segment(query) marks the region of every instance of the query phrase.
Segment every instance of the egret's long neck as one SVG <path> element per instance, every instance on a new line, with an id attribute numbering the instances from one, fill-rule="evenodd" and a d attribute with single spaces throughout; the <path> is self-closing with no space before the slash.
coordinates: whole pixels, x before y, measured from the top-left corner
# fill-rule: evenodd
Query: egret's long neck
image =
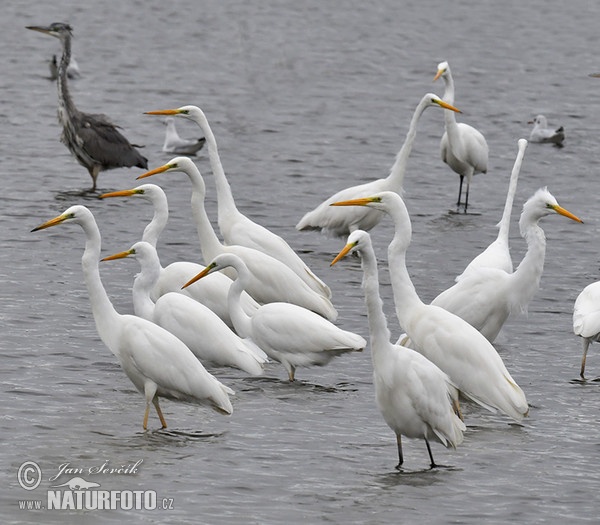
<path id="1" fill-rule="evenodd" d="M 142 240 L 147 242 L 156 248 L 158 240 L 168 221 L 169 214 L 166 196 L 162 195 L 162 196 L 153 197 L 154 213 L 152 220 L 145 228 L 142 236 Z"/>
<path id="2" fill-rule="evenodd" d="M 451 72 L 448 70 L 442 77 L 445 85 L 445 89 L 443 97 L 444 101 L 454 106 L 455 96 L 455 88 L 453 78 Z"/>
<path id="3" fill-rule="evenodd" d="M 82 227 L 86 235 L 86 243 L 84 253 L 82 257 L 82 266 L 84 278 L 88 292 L 95 321 L 98 333 L 103 342 L 114 351 L 118 351 L 115 345 L 108 345 L 115 330 L 115 323 L 119 316 L 108 296 L 102 283 L 99 270 L 99 264 L 101 248 L 101 236 L 98 228 L 92 217 L 91 221 L 82 222 Z"/>
<path id="4" fill-rule="evenodd" d="M 222 245 L 216 234 L 205 209 L 205 184 L 199 171 L 193 166 L 187 173 L 191 181 L 193 187 L 191 200 L 192 212 L 196 224 L 201 250 L 206 265 L 221 252 Z"/>
<path id="5" fill-rule="evenodd" d="M 517 282 L 516 287 L 520 292 L 521 304 L 515 305 L 524 309 L 538 290 L 543 270 L 545 260 L 546 244 L 546 238 L 543 229 L 538 225 L 539 217 L 533 217 L 529 214 L 524 212 L 521 217 L 520 222 L 521 234 L 527 242 L 528 249 L 524 257 L 512 276 Z"/>
<path id="6" fill-rule="evenodd" d="M 252 337 L 251 324 L 251 318 L 244 310 L 241 303 L 241 296 L 250 277 L 249 270 L 245 267 L 240 267 L 236 266 L 237 276 L 233 281 L 230 286 L 227 299 L 229 313 L 233 324 L 238 335 L 243 338 Z"/>
<path id="7" fill-rule="evenodd" d="M 427 100 L 423 98 L 413 113 L 405 140 L 401 148 L 398 152 L 394 163 L 387 178 L 389 185 L 388 189 L 398 192 L 402 189 L 405 174 L 409 158 L 416 135 L 418 122 L 427 105 Z"/>
<path id="8" fill-rule="evenodd" d="M 449 141 L 455 144 L 458 142 L 458 132 L 455 112 L 448 110 L 444 110 L 444 116 L 445 126 L 448 136 Z M 443 77 L 445 84 L 445 90 L 443 100 L 449 104 L 454 105 L 455 91 L 453 78 L 449 70 Z"/>
<path id="9" fill-rule="evenodd" d="M 207 119 L 202 111 L 195 120 L 202 130 L 206 140 L 211 168 L 215 179 L 218 203 L 218 216 L 219 228 L 223 231 L 222 225 L 231 214 L 240 214 L 236 206 L 232 192 L 224 171 L 218 150 L 217 142 Z"/>
<path id="10" fill-rule="evenodd" d="M 404 204 L 400 201 L 401 205 L 388 211 L 394 221 L 395 233 L 393 238 L 388 248 L 388 261 L 396 311 L 399 322 L 402 326 L 414 307 L 423 304 L 417 293 L 411 280 L 406 265 L 406 251 L 410 244 L 412 234 L 410 220 L 408 213 Z"/>
<path id="11" fill-rule="evenodd" d="M 135 277 L 132 291 L 133 295 L 133 303 L 135 314 L 138 316 L 152 321 L 155 303 L 151 300 L 151 292 L 155 286 L 160 276 L 160 262 L 155 251 L 153 256 L 141 258 L 140 261 L 141 271 Z"/>
<path id="12" fill-rule="evenodd" d="M 516 159 L 512 170 L 506 199 L 502 217 L 500 223 L 498 239 L 504 240 L 508 246 L 510 224 L 514 199 L 518 182 L 518 179 L 524 155 L 526 144 L 519 143 L 519 147 Z"/>

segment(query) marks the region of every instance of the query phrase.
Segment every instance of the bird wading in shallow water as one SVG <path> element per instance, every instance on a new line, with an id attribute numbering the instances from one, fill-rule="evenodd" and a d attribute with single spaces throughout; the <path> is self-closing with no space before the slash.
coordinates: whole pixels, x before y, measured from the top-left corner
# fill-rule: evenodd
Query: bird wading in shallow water
<path id="1" fill-rule="evenodd" d="M 99 266 L 101 247 L 101 235 L 93 215 L 87 207 L 77 205 L 69 208 L 58 216 L 31 230 L 36 231 L 63 224 L 72 223 L 80 225 L 87 237 L 82 262 L 83 273 L 90 300 L 98 334 L 103 342 L 117 358 L 123 370 L 135 386 L 145 396 L 146 406 L 142 428 L 147 429 L 150 404 L 154 405 L 164 429 L 167 425 L 159 404 L 159 397 L 209 406 L 221 414 L 230 415 L 233 410 L 229 396 L 235 394 L 230 388 L 224 385 L 208 372 L 185 344 L 168 331 L 149 321 L 133 315 L 122 315 L 117 312 L 106 293 L 100 277 Z"/>
<path id="2" fill-rule="evenodd" d="M 446 112 L 444 116 L 446 130 L 441 140 L 440 147 L 442 160 L 460 177 L 457 207 L 461 204 L 463 181 L 466 177 L 466 187 L 464 207 L 465 214 L 467 212 L 470 186 L 473 176 L 478 173 L 486 173 L 488 165 L 488 145 L 482 133 L 473 127 L 465 123 L 457 123 L 454 113 Z M 446 85 L 443 100 L 450 104 L 454 104 L 454 82 L 448 62 L 444 61 L 438 64 L 434 82 L 441 77 Z"/>
<path id="3" fill-rule="evenodd" d="M 408 273 L 406 265 L 406 252 L 410 244 L 412 233 L 410 217 L 402 198 L 395 192 L 386 191 L 371 196 L 332 204 L 339 206 L 369 206 L 383 211 L 390 215 L 394 223 L 395 234 L 388 248 L 388 261 L 397 317 L 400 325 L 410 339 L 411 347 L 426 357 L 447 374 L 462 394 L 491 411 L 500 411 L 519 422 L 528 414 L 528 403 L 522 390 L 511 376 L 493 345 L 478 331 L 464 320 L 440 307 L 423 303 L 416 291 Z"/>
<path id="4" fill-rule="evenodd" d="M 401 436 L 423 439 L 427 447 L 431 468 L 436 467 L 429 442 L 432 438 L 445 446 L 454 448 L 462 442 L 465 426 L 454 410 L 458 402 L 458 393 L 448 376 L 434 364 L 416 351 L 390 342 L 390 334 L 380 298 L 377 263 L 369 234 L 361 230 L 356 230 L 350 234 L 346 245 L 332 262 L 331 267 L 348 254 L 356 252 L 360 255 L 363 271 L 363 286 L 368 316 L 374 384 L 377 404 L 384 419 L 396 435 L 399 462 L 396 468 L 400 468 L 403 463 Z"/>
<path id="5" fill-rule="evenodd" d="M 92 179 L 92 191 L 96 190 L 98 174 L 102 171 L 124 167 L 138 167 L 147 170 L 147 159 L 136 150 L 137 145 L 132 145 L 118 130 L 106 115 L 85 113 L 78 110 L 71 98 L 68 86 L 67 71 L 71 56 L 71 47 L 72 29 L 67 23 L 54 23 L 47 27 L 37 26 L 30 26 L 26 28 L 58 38 L 62 45 L 63 52 L 58 68 L 58 117 L 63 129 L 61 140 L 80 164 L 87 169 Z"/>
<path id="6" fill-rule="evenodd" d="M 232 253 L 222 253 L 214 258 L 204 270 L 183 286 L 186 287 L 214 272 L 229 267 L 236 269 L 237 277 L 230 288 L 228 297 L 230 312 L 236 331 L 240 336 L 251 340 L 270 357 L 283 365 L 288 373 L 289 380 L 294 381 L 296 367 L 321 366 L 328 364 L 334 357 L 353 351 L 361 351 L 366 345 L 366 341 L 360 335 L 343 330 L 319 315 L 305 308 L 290 303 L 274 302 L 260 306 L 252 315 L 247 315 L 240 306 L 240 294 L 249 284 L 251 276 L 249 268 L 240 257 Z"/>
<path id="7" fill-rule="evenodd" d="M 589 347 L 591 343 L 600 341 L 600 281 L 587 285 L 578 296 L 574 304 L 573 319 L 573 330 L 576 335 L 582 337 L 583 345 L 583 353 L 580 372 L 580 377 L 585 381 L 585 370 L 587 354 Z"/>
<path id="8" fill-rule="evenodd" d="M 387 177 L 379 179 L 344 189 L 331 196 L 313 210 L 305 214 L 296 226 L 296 230 L 317 230 L 333 236 L 345 237 L 352 231 L 359 229 L 367 231 L 376 226 L 382 218 L 381 212 L 367 208 L 333 208 L 329 205 L 335 202 L 352 199 L 386 190 L 401 193 L 404 177 L 409 157 L 416 134 L 418 121 L 427 107 L 440 107 L 453 112 L 461 112 L 457 108 L 443 101 L 436 94 L 428 93 L 422 97 L 413 114 L 405 140 Z"/>

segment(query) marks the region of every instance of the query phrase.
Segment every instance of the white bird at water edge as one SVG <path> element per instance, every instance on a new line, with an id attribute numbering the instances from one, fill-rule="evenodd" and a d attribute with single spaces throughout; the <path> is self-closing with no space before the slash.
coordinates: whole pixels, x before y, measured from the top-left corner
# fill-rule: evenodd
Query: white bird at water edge
<path id="1" fill-rule="evenodd" d="M 549 128 L 546 117 L 540 114 L 527 123 L 534 125 L 529 138 L 530 142 L 539 143 L 552 143 L 559 147 L 563 146 L 563 143 L 565 139 L 565 131 L 563 126 L 556 128 Z"/>
<path id="2" fill-rule="evenodd" d="M 166 153 L 172 153 L 182 155 L 195 155 L 204 145 L 206 141 L 204 137 L 197 139 L 185 139 L 180 136 L 177 130 L 174 118 L 168 116 L 165 120 L 166 131 L 162 151 Z"/>
<path id="3" fill-rule="evenodd" d="M 581 379 L 585 380 L 585 372 L 587 353 L 591 343 L 600 341 L 600 281 L 587 285 L 578 296 L 574 304 L 573 319 L 573 330 L 575 335 L 582 337 L 583 347 L 583 354 L 581 363 L 580 374 Z"/>
<path id="4" fill-rule="evenodd" d="M 100 338 L 117 358 L 123 370 L 135 386 L 145 396 L 146 406 L 142 428 L 147 429 L 150 404 L 154 404 L 163 428 L 168 427 L 159 405 L 159 397 L 209 406 L 219 413 L 230 415 L 233 409 L 229 396 L 235 393 L 206 371 L 187 346 L 171 333 L 148 320 L 132 315 L 119 314 L 111 302 L 100 279 L 99 264 L 101 248 L 101 235 L 93 215 L 87 207 L 77 205 L 69 208 L 60 215 L 33 229 L 35 231 L 63 224 L 72 223 L 80 225 L 87 237 L 82 262 L 83 273 L 91 304 L 93 315 Z"/>
<path id="5" fill-rule="evenodd" d="M 368 315 L 373 373 L 377 404 L 385 421 L 396 435 L 399 462 L 396 468 L 400 470 L 403 460 L 401 436 L 423 439 L 427 447 L 431 468 L 436 467 L 429 442 L 430 438 L 455 449 L 462 442 L 465 426 L 454 410 L 458 405 L 458 393 L 448 376 L 434 364 L 416 351 L 390 342 L 390 335 L 380 296 L 377 263 L 369 234 L 360 229 L 351 233 L 345 246 L 332 262 L 331 267 L 348 254 L 356 252 L 360 255 L 363 269 L 363 287 Z"/>

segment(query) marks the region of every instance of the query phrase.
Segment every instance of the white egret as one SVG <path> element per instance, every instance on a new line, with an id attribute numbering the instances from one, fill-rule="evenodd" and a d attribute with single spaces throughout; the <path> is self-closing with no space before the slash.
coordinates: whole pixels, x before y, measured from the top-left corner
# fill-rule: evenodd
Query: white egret
<path id="1" fill-rule="evenodd" d="M 528 244 L 526 255 L 514 272 L 507 272 L 501 268 L 487 267 L 474 268 L 464 275 L 452 286 L 438 295 L 430 304 L 442 307 L 460 317 L 481 332 L 490 342 L 494 341 L 512 311 L 525 311 L 539 288 L 545 260 L 546 242 L 544 231 L 539 225 L 541 218 L 555 213 L 581 223 L 583 221 L 559 205 L 554 197 L 546 188 L 541 188 L 524 204 L 519 223 L 521 234 Z"/>
<path id="2" fill-rule="evenodd" d="M 224 274 L 215 274 L 211 279 L 207 279 L 185 290 L 181 289 L 182 285 L 189 279 L 190 275 L 195 275 L 205 267 L 197 263 L 186 261 L 176 261 L 165 267 L 160 266 L 160 275 L 151 293 L 151 299 L 155 301 L 164 294 L 171 292 L 176 292 L 184 294 L 205 305 L 218 315 L 229 327 L 233 329 L 233 324 L 229 316 L 229 311 L 227 305 L 227 293 L 232 280 Z M 159 186 L 152 184 L 144 184 L 131 189 L 102 194 L 99 198 L 130 197 L 139 197 L 152 203 L 154 210 L 154 216 L 145 228 L 141 239 L 156 248 L 158 240 L 168 221 L 169 212 L 166 194 Z M 245 292 L 242 297 L 242 303 L 245 309 L 250 313 L 258 306 L 257 302 Z"/>
<path id="3" fill-rule="evenodd" d="M 183 294 L 174 292 L 166 293 L 153 302 L 149 294 L 154 288 L 160 274 L 160 263 L 155 247 L 146 242 L 141 241 L 136 243 L 128 250 L 103 258 L 104 261 L 133 257 L 138 260 L 141 270 L 136 276 L 133 287 L 133 300 L 135 315 L 150 320 L 172 333 L 185 343 L 194 354 L 204 365 L 208 364 L 238 368 L 252 375 L 262 375 L 267 355 L 254 345 L 245 341 L 232 331 L 219 316 L 203 304 Z"/>
<path id="4" fill-rule="evenodd" d="M 377 404 L 385 421 L 396 435 L 399 462 L 396 468 L 400 468 L 403 463 L 401 436 L 423 439 L 426 444 L 432 468 L 436 467 L 429 443 L 430 439 L 438 441 L 445 446 L 454 448 L 462 442 L 466 427 L 453 409 L 458 400 L 456 388 L 445 373 L 429 360 L 414 350 L 390 342 L 390 335 L 383 309 L 383 304 L 379 294 L 379 285 L 377 263 L 369 234 L 361 230 L 355 230 L 348 238 L 347 244 L 332 262 L 332 266 L 349 253 L 358 252 L 361 258 L 363 273 L 363 286 L 368 316 L 374 384 Z"/>
<path id="5" fill-rule="evenodd" d="M 411 346 L 430 360 L 446 373 L 463 394 L 491 411 L 498 410 L 519 422 L 528 414 L 528 406 L 524 393 L 511 376 L 492 344 L 477 330 L 459 317 L 438 306 L 424 304 L 418 296 L 407 270 L 405 258 L 412 234 L 410 218 L 403 200 L 397 193 L 386 191 L 372 196 L 336 203 L 340 206 L 369 206 L 388 213 L 394 221 L 395 235 L 388 248 L 388 261 L 397 317 L 401 326 L 411 340 Z"/>
<path id="6" fill-rule="evenodd" d="M 321 366 L 326 365 L 335 357 L 345 353 L 364 349 L 366 342 L 360 335 L 343 330 L 312 311 L 294 304 L 283 302 L 272 302 L 261 306 L 249 317 L 240 306 L 239 298 L 242 291 L 248 287 L 251 281 L 251 271 L 242 258 L 233 253 L 221 253 L 214 258 L 201 273 L 190 280 L 185 287 L 212 273 L 231 266 L 238 274 L 229 292 L 230 314 L 233 320 L 237 333 L 250 339 L 270 357 L 283 365 L 288 373 L 289 380 L 294 381 L 296 367 Z"/>
<path id="7" fill-rule="evenodd" d="M 123 370 L 138 390 L 145 396 L 146 406 L 142 427 L 146 430 L 151 402 L 155 407 L 164 429 L 167 425 L 159 405 L 159 397 L 206 405 L 223 414 L 231 414 L 233 410 L 229 396 L 235 393 L 208 372 L 184 343 L 168 331 L 149 321 L 136 316 L 119 314 L 111 303 L 100 278 L 99 265 L 101 246 L 101 235 L 93 215 L 85 206 L 75 205 L 58 216 L 31 230 L 35 231 L 66 223 L 74 223 L 81 226 L 86 236 L 86 244 L 82 260 L 83 272 L 98 333 L 104 343 L 117 358 Z"/>
<path id="8" fill-rule="evenodd" d="M 501 269 L 509 273 L 513 272 L 513 266 L 509 244 L 509 235 L 513 204 L 522 163 L 528 142 L 524 139 L 519 139 L 517 144 L 518 148 L 517 155 L 512 170 L 503 213 L 500 221 L 498 225 L 499 231 L 496 239 L 481 253 L 472 260 L 462 273 L 455 279 L 458 281 L 472 269 L 482 267 L 489 267 Z"/>
<path id="9" fill-rule="evenodd" d="M 331 299 L 331 290 L 321 279 L 317 277 L 283 238 L 255 222 L 240 212 L 236 205 L 229 182 L 226 177 L 221 161 L 216 140 L 208 121 L 203 111 L 196 106 L 189 105 L 175 109 L 151 111 L 145 113 L 152 115 L 168 115 L 179 116 L 192 120 L 200 127 L 206 138 L 210 163 L 216 184 L 218 204 L 218 225 L 225 244 L 230 245 L 237 245 L 249 247 L 265 253 L 282 262 L 288 266 L 315 291 Z"/>
<path id="10" fill-rule="evenodd" d="M 306 213 L 296 226 L 296 230 L 318 230 L 334 236 L 345 237 L 352 231 L 359 229 L 368 231 L 378 224 L 382 217 L 382 213 L 376 210 L 365 208 L 331 208 L 331 204 L 338 201 L 352 199 L 386 190 L 401 193 L 404 177 L 409 157 L 416 134 L 418 122 L 423 112 L 429 107 L 440 107 L 455 112 L 460 112 L 457 108 L 443 101 L 436 94 L 428 93 L 422 97 L 414 112 L 406 138 L 387 177 L 379 179 L 344 189 L 334 194 L 310 212 Z"/>
<path id="11" fill-rule="evenodd" d="M 252 273 L 245 291 L 260 304 L 277 301 L 294 303 L 314 311 L 331 320 L 335 320 L 337 312 L 328 298 L 315 291 L 291 269 L 280 261 L 258 250 L 244 246 L 234 245 L 223 245 L 218 238 L 207 215 L 204 204 L 205 192 L 204 181 L 198 169 L 192 160 L 186 157 L 176 157 L 165 165 L 140 175 L 138 179 L 161 173 L 174 171 L 186 173 L 192 183 L 193 190 L 191 199 L 192 211 L 197 227 L 203 257 L 205 261 L 212 260 L 217 254 L 227 252 L 236 254 L 242 258 Z"/>
<path id="12" fill-rule="evenodd" d="M 558 146 L 562 146 L 565 139 L 565 131 L 563 126 L 556 128 L 549 128 L 546 117 L 540 114 L 536 116 L 533 120 L 528 122 L 529 124 L 533 124 L 534 126 L 531 131 L 529 141 L 536 143 L 552 143 Z"/>
<path id="13" fill-rule="evenodd" d="M 170 117 L 165 118 L 166 131 L 162 151 L 166 153 L 173 153 L 181 155 L 195 155 L 204 145 L 206 141 L 204 137 L 197 139 L 185 139 L 180 136 L 177 130 L 174 118 Z"/>
<path id="14" fill-rule="evenodd" d="M 573 315 L 573 330 L 576 335 L 582 337 L 583 343 L 583 353 L 580 372 L 581 379 L 585 379 L 584 372 L 585 374 L 586 359 L 589 346 L 592 342 L 596 342 L 600 341 L 600 280 L 586 286 L 579 295 L 575 301 Z"/>
<path id="15" fill-rule="evenodd" d="M 464 207 L 465 213 L 467 210 L 470 184 L 474 175 L 478 173 L 486 173 L 488 166 L 488 155 L 489 149 L 484 136 L 479 130 L 465 123 L 457 123 L 454 113 L 445 112 L 445 132 L 441 140 L 440 147 L 442 159 L 460 178 L 457 206 L 460 206 L 462 192 L 463 180 L 466 176 L 466 191 Z M 454 104 L 455 91 L 453 78 L 448 62 L 444 61 L 438 64 L 438 69 L 433 81 L 441 77 L 445 84 L 445 92 L 443 98 L 448 104 Z"/>

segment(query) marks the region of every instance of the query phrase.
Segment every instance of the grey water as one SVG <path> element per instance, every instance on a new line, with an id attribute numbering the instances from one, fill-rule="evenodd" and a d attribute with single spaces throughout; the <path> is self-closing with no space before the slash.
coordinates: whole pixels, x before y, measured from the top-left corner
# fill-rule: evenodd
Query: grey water
<path id="1" fill-rule="evenodd" d="M 589 350 L 587 382 L 578 381 L 582 342 L 572 333 L 572 308 L 579 291 L 599 278 L 600 80 L 587 75 L 600 70 L 598 57 L 600 4 L 594 2 L 514 1 L 243 1 L 31 2 L 5 0 L 0 24 L 3 49 L 0 109 L 0 233 L 2 438 L 0 488 L 2 523 L 372 523 L 598 523 L 600 518 L 599 357 L 595 345 Z M 548 243 L 542 284 L 526 315 L 511 316 L 494 345 L 532 405 L 523 426 L 465 403 L 466 434 L 457 451 L 432 444 L 435 460 L 448 468 L 430 470 L 424 443 L 405 439 L 405 470 L 397 472 L 395 439 L 375 406 L 369 350 L 339 358 L 326 367 L 301 369 L 291 385 L 282 366 L 272 362 L 261 379 L 230 369 L 209 369 L 236 392 L 233 415 L 227 418 L 204 408 L 166 401 L 162 405 L 170 428 L 162 432 L 154 413 L 147 433 L 142 430 L 144 402 L 97 335 L 81 273 L 84 235 L 75 224 L 33 233 L 29 230 L 77 203 L 91 208 L 102 232 L 104 255 L 127 249 L 138 239 L 152 212 L 149 204 L 132 199 L 101 200 L 86 191 L 92 180 L 60 142 L 55 85 L 49 79 L 48 60 L 59 51 L 59 42 L 24 27 L 67 21 L 74 27 L 73 51 L 83 75 L 70 84 L 78 108 L 111 116 L 131 141 L 142 145 L 152 168 L 171 159 L 161 151 L 165 130 L 161 119 L 142 112 L 194 104 L 204 109 L 217 139 L 223 163 L 240 210 L 285 238 L 332 289 L 340 326 L 368 337 L 359 260 L 350 259 L 328 268 L 345 241 L 293 228 L 302 215 L 339 189 L 386 175 L 403 141 L 415 106 L 425 92 L 443 93 L 442 83 L 431 83 L 439 61 L 448 60 L 454 73 L 459 118 L 483 131 L 490 147 L 489 173 L 474 176 L 468 214 L 454 213 L 459 179 L 439 158 L 439 141 L 443 132 L 443 111 L 429 108 L 422 117 L 405 179 L 404 195 L 413 223 L 413 240 L 406 259 L 420 298 L 431 302 L 496 235 L 518 140 L 529 136 L 529 120 L 539 113 L 567 130 L 564 148 L 530 143 L 525 155 L 511 224 L 511 250 L 517 264 L 527 249 L 516 224 L 523 203 L 538 188 L 546 185 L 562 205 L 585 220 L 582 225 L 554 215 L 542 220 Z M 110 491 L 155 491 L 158 509 L 72 510 L 20 509 L 20 501 L 41 501 L 45 507 L 49 490 L 77 475 Z M 162 261 L 202 260 L 190 210 L 190 184 L 182 173 L 154 176 L 168 195 L 172 215 L 158 246 Z M 118 311 L 132 312 L 131 285 L 138 263 L 126 260 L 102 264 L 101 277 Z M 380 266 L 381 292 L 393 337 L 401 333 L 394 312 L 385 252 L 393 231 L 388 219 L 371 231 Z M 100 192 L 134 188 L 139 169 L 106 171 L 99 176 Z M 216 220 L 215 189 L 205 151 L 195 159 L 206 180 L 208 213 Z M 38 488 L 27 490 L 18 482 L 37 473 L 19 468 L 35 462 L 42 474 Z M 180 135 L 195 138 L 200 132 L 192 122 L 177 120 Z M 100 468 L 136 466 L 133 473 L 97 473 Z"/>

